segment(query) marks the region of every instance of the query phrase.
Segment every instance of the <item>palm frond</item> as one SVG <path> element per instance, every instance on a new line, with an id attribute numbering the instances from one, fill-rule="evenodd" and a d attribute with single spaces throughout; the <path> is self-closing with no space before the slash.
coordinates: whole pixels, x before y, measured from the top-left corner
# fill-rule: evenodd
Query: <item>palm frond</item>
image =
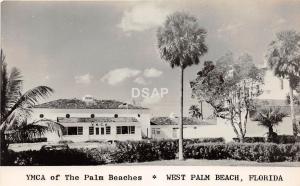
<path id="1" fill-rule="evenodd" d="M 14 103 L 15 105 L 16 103 L 20 97 L 20 93 L 22 89 L 22 85 L 23 81 L 21 78 L 22 78 L 20 71 L 16 68 L 12 68 L 8 81 L 7 88 L 6 105 L 7 109 L 5 110 L 8 110 L 13 107 Z"/>
<path id="2" fill-rule="evenodd" d="M 283 111 L 282 110 L 280 107 L 265 107 L 261 109 L 256 113 L 256 114 L 253 119 L 253 121 L 258 121 L 258 125 L 260 125 L 268 128 L 277 125 L 281 122 L 282 122 L 284 117 L 287 117 L 288 114 Z"/>
<path id="3" fill-rule="evenodd" d="M 283 31 L 278 33 L 277 32 L 276 39 L 270 43 L 267 56 L 267 59 L 269 67 L 274 70 L 275 75 L 276 75 L 280 77 L 288 77 L 292 75 L 295 76 L 300 76 L 300 34 L 294 31 Z"/>
<path id="4" fill-rule="evenodd" d="M 6 102 L 8 95 L 7 97 L 7 93 L 8 77 L 7 66 L 4 60 L 6 58 L 3 56 L 2 49 L 1 51 L 1 73 L 2 71 L 1 78 L 1 123 L 2 123 L 4 115 L 6 114 Z"/>
<path id="5" fill-rule="evenodd" d="M 180 12 L 176 12 L 168 16 L 163 26 L 158 28 L 157 33 L 158 47 L 162 59 L 169 63 L 172 68 L 178 66 L 184 68 L 200 62 L 199 57 L 203 55 L 208 51 L 207 47 L 205 43 L 206 34 L 206 30 L 200 27 L 198 22 L 196 18 L 186 13 Z"/>
<path id="6" fill-rule="evenodd" d="M 61 124 L 57 122 L 47 119 L 43 119 L 36 121 L 31 124 L 34 125 L 45 126 L 47 131 L 53 132 L 57 132 L 58 136 L 62 136 L 62 131 L 63 131 L 65 127 Z"/>
<path id="7" fill-rule="evenodd" d="M 39 86 L 29 90 L 22 95 L 20 97 L 16 103 L 13 106 L 4 116 L 4 120 L 17 109 L 20 108 L 32 108 L 37 102 L 38 104 L 39 99 L 45 98 L 49 96 L 53 91 L 54 90 L 49 87 L 45 86 Z"/>

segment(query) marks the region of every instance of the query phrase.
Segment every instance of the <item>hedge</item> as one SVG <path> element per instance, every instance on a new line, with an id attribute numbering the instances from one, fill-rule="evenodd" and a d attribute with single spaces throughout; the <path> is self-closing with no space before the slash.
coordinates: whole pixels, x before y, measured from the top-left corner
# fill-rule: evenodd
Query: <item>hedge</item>
<path id="1" fill-rule="evenodd" d="M 110 147 L 89 149 L 85 148 L 79 149 L 57 150 L 45 151 L 29 151 L 17 152 L 9 151 L 9 153 L 1 157 L 1 164 L 4 165 L 99 165 L 111 163 L 139 162 L 175 159 L 177 155 L 178 147 L 178 140 L 163 140 L 159 141 L 135 141 L 119 142 L 114 146 Z M 246 160 L 248 161 L 267 162 L 294 161 L 300 161 L 300 143 L 292 144 L 257 143 L 193 143 L 185 140 L 184 145 L 184 156 L 188 159 L 208 159 L 212 160 L 223 159 Z"/>
<path id="2" fill-rule="evenodd" d="M 218 143 L 210 144 L 203 143 L 201 144 L 197 144 L 189 145 L 185 147 L 185 151 L 184 153 L 186 158 L 199 159 L 227 159 L 242 160 L 262 162 L 271 162 L 292 161 L 300 161 L 300 143 L 294 144 L 286 144 L 264 143 L 234 143 L 222 144 Z"/>
<path id="3" fill-rule="evenodd" d="M 40 138 L 34 138 L 25 140 L 15 139 L 8 139 L 8 143 L 12 144 L 15 143 L 32 143 L 43 142 L 47 142 L 47 138 L 46 137 L 42 137 Z"/>
<path id="4" fill-rule="evenodd" d="M 298 137 L 296 138 L 292 135 L 279 135 L 278 135 L 276 140 L 275 138 L 275 142 L 279 144 L 288 144 L 293 143 L 300 142 L 300 136 L 296 136 Z M 244 142 L 247 143 L 251 143 L 266 142 L 266 138 L 264 137 L 245 137 Z M 233 141 L 238 142 L 240 141 L 239 138 L 233 138 Z"/>

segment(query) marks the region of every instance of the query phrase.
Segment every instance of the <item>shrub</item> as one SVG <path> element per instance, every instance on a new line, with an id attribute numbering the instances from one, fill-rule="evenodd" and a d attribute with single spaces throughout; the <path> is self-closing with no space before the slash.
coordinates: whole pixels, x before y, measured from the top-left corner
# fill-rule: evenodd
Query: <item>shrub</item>
<path id="1" fill-rule="evenodd" d="M 100 165 L 110 163 L 139 162 L 175 159 L 178 151 L 178 140 L 167 140 L 149 141 L 133 141 L 117 142 L 116 144 L 99 146 L 99 147 L 91 149 L 85 148 L 76 149 L 29 151 L 17 152 L 9 151 L 8 153 L 1 157 L 1 164 L 4 165 Z M 184 140 L 184 157 L 190 159 L 208 159 L 212 160 L 223 159 L 246 160 L 248 161 L 267 162 L 294 161 L 300 161 L 300 143 L 290 144 L 260 143 L 224 143 L 220 142 L 214 143 L 196 143 L 196 139 L 195 141 Z"/>
<path id="2" fill-rule="evenodd" d="M 264 137 L 245 137 L 244 140 L 245 143 L 255 143 L 262 142 L 266 142 Z M 240 142 L 240 139 L 238 138 L 233 138 L 233 141 L 236 142 Z"/>
<path id="3" fill-rule="evenodd" d="M 242 160 L 264 162 L 269 162 L 292 161 L 299 161 L 300 153 L 300 144 L 285 144 L 263 143 L 230 143 L 226 144 L 214 143 L 206 143 L 201 144 L 195 144 L 186 146 L 185 150 L 185 154 L 186 158 L 201 159 L 229 159 Z"/>
<path id="4" fill-rule="evenodd" d="M 300 142 L 300 136 L 297 136 L 296 140 L 295 137 L 296 136 L 290 135 L 278 135 L 278 143 L 281 144 L 286 144 Z"/>
<path id="5" fill-rule="evenodd" d="M 46 137 L 42 137 L 40 138 L 33 138 L 25 140 L 26 141 L 16 138 L 17 139 L 13 138 L 11 138 L 7 141 L 12 144 L 13 143 L 34 143 L 43 142 L 47 142 L 47 138 Z"/>
<path id="6" fill-rule="evenodd" d="M 277 135 L 276 138 L 275 142 L 279 144 L 286 144 L 300 142 L 300 138 L 298 135 L 296 139 L 295 138 L 293 135 Z M 251 143 L 266 142 L 266 139 L 263 137 L 245 137 L 245 141 L 243 142 L 247 143 Z M 239 138 L 233 138 L 233 141 L 238 142 L 240 141 Z"/>
<path id="7" fill-rule="evenodd" d="M 62 144 L 66 144 L 75 143 L 71 140 L 61 140 L 57 143 Z"/>

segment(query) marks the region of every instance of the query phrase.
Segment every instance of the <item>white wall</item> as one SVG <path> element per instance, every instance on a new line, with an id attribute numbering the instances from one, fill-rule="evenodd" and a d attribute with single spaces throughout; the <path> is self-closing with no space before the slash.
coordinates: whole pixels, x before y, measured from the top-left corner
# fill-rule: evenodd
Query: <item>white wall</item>
<path id="1" fill-rule="evenodd" d="M 196 138 L 213 138 L 222 137 L 227 141 L 228 141 L 232 140 L 232 136 L 234 135 L 233 131 L 230 127 L 225 124 L 218 124 L 213 125 L 185 125 L 183 131 L 183 135 L 185 139 Z M 158 139 L 178 139 L 179 134 L 178 132 L 177 137 L 173 137 L 173 128 L 177 128 L 180 126 L 176 125 L 151 125 L 151 128 L 160 128 L 160 135 L 151 136 L 153 137 L 151 138 Z"/>
<path id="2" fill-rule="evenodd" d="M 64 117 L 67 115 L 65 114 L 70 114 L 70 117 L 90 117 L 92 113 L 93 114 L 97 117 L 114 117 L 115 114 L 118 114 L 119 117 L 134 117 L 138 120 L 141 125 L 142 134 L 140 135 L 146 136 L 148 130 L 148 137 L 151 137 L 150 122 L 150 117 L 149 110 L 147 109 L 54 109 L 34 108 L 33 111 L 32 117 L 28 120 L 28 122 L 35 121 L 41 119 L 40 114 L 44 114 L 44 118 L 49 119 L 56 121 L 58 116 L 59 117 Z M 140 117 L 137 117 L 139 113 Z"/>
<path id="3" fill-rule="evenodd" d="M 118 140 L 122 141 L 127 140 L 141 140 L 141 127 L 139 123 L 140 122 L 125 122 L 127 123 L 122 122 L 114 123 L 116 122 L 112 123 L 106 123 L 108 124 L 106 125 L 111 127 L 111 132 L 110 134 L 100 135 L 102 134 L 96 135 L 95 129 L 94 131 L 94 135 L 89 135 L 89 129 L 92 125 L 89 123 L 63 123 L 64 126 L 68 127 L 72 126 L 83 127 L 83 135 L 63 135 L 62 138 L 64 140 L 70 140 L 74 142 L 77 142 L 91 140 Z M 116 127 L 118 126 L 135 126 L 135 133 L 133 134 L 117 134 Z M 99 124 L 99 126 L 93 126 L 95 127 L 99 127 L 99 131 L 101 127 L 104 127 L 104 125 Z"/>
<path id="4" fill-rule="evenodd" d="M 272 71 L 268 70 L 265 75 L 264 80 L 264 84 L 262 87 L 263 91 L 264 90 L 263 94 L 258 97 L 258 99 L 285 99 L 287 94 L 289 93 L 289 84 L 288 80 L 284 79 L 283 82 L 283 90 L 281 87 L 281 82 L 280 78 L 276 77 Z"/>
<path id="5" fill-rule="evenodd" d="M 258 122 L 250 120 L 248 120 L 247 124 L 247 128 L 246 137 L 265 137 L 265 136 L 268 131 L 268 129 L 258 125 Z M 287 117 L 282 120 L 284 121 L 279 124 L 279 125 L 274 127 L 274 132 L 275 132 L 279 135 L 293 135 L 293 129 L 291 119 L 291 117 Z M 233 129 L 232 129 L 230 124 L 229 121 L 225 121 L 224 119 L 218 118 L 218 124 L 223 124 L 228 123 L 229 128 L 231 128 L 232 132 L 224 135 L 228 135 L 228 139 L 231 134 L 233 136 L 231 137 L 236 137 L 235 133 L 233 133 Z M 227 133 L 229 131 L 224 131 L 224 133 Z M 299 119 L 298 117 L 298 123 L 300 120 Z"/>

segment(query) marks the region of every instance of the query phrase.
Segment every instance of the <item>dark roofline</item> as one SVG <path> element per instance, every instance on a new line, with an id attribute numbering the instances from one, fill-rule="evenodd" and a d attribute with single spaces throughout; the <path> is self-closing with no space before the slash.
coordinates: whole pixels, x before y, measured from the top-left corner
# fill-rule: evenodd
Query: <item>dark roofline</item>
<path id="1" fill-rule="evenodd" d="M 68 118 L 62 117 L 57 117 L 57 122 L 62 123 L 74 123 L 81 122 L 79 123 L 92 122 L 138 122 L 138 120 L 134 117 L 101 117 L 89 118 L 91 117 L 72 117 Z"/>
<path id="2" fill-rule="evenodd" d="M 173 119 L 169 117 L 154 117 L 150 119 L 150 125 L 154 125 L 169 126 L 178 126 L 179 124 L 178 122 Z M 215 125 L 218 123 L 211 123 L 206 121 L 200 120 L 194 119 L 196 118 L 188 117 L 184 117 L 183 120 L 183 124 L 184 126 L 191 125 Z M 189 122 L 191 123 L 186 123 Z"/>
<path id="3" fill-rule="evenodd" d="M 55 109 L 104 109 L 106 110 L 111 109 L 130 110 L 147 110 L 150 108 L 146 108 L 139 106 L 134 105 L 120 101 L 114 100 L 99 100 L 95 99 L 95 102 L 91 104 L 88 104 L 82 100 L 80 99 L 74 98 L 72 99 L 59 99 L 47 102 L 40 104 L 34 106 L 34 108 Z"/>

